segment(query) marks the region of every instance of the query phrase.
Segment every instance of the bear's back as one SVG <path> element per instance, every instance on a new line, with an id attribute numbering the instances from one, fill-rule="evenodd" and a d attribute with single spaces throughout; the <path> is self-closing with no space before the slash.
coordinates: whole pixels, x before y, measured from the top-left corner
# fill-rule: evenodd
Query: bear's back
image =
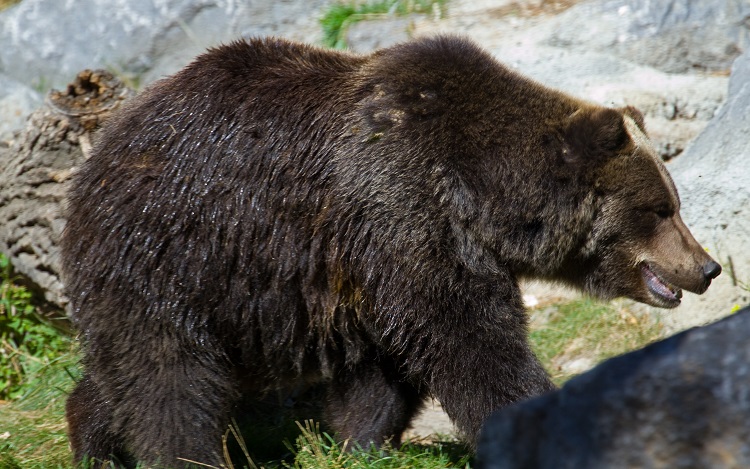
<path id="1" fill-rule="evenodd" d="M 345 129 L 342 118 L 352 106 L 343 100 L 343 88 L 365 59 L 274 39 L 236 42 L 210 51 L 175 75 L 159 81 L 131 101 L 100 133 L 91 158 L 78 170 L 69 194 L 68 221 L 63 242 L 65 276 L 74 318 L 87 328 L 101 330 L 117 328 L 117 320 L 153 319 L 171 313 L 174 324 L 189 326 L 206 323 L 205 315 L 224 308 L 249 317 L 265 303 L 267 309 L 297 309 L 299 297 L 285 298 L 278 290 L 299 287 L 301 270 L 317 276 L 316 266 L 305 267 L 309 258 L 313 217 L 321 211 L 331 171 L 327 156 Z M 222 318 L 233 329 L 239 319 L 228 312 Z"/>

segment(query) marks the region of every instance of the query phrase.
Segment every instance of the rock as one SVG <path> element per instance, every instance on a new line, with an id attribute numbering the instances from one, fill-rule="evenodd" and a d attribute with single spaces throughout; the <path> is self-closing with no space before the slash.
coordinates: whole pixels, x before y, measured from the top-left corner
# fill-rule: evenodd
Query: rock
<path id="1" fill-rule="evenodd" d="M 553 31 L 548 40 L 550 44 L 560 47 L 584 47 L 594 50 L 613 53 L 629 61 L 646 65 L 671 73 L 684 73 L 697 70 L 716 71 L 726 71 L 731 65 L 733 60 L 742 53 L 750 37 L 750 3 L 746 0 L 721 0 L 703 1 L 681 0 L 596 0 L 580 3 L 556 18 Z"/>
<path id="2" fill-rule="evenodd" d="M 46 300 L 62 308 L 67 304 L 60 278 L 59 239 L 65 224 L 63 206 L 69 178 L 84 159 L 93 133 L 115 108 L 132 93 L 109 72 L 84 70 L 63 92 L 54 91 L 49 94 L 46 107 L 37 110 L 29 116 L 25 131 L 20 134 L 9 147 L 0 147 L 0 221 L 0 251 L 8 256 L 16 271 L 42 293 Z"/>
<path id="3" fill-rule="evenodd" d="M 321 34 L 315 13 L 329 0 L 278 0 L 273 2 L 220 0 L 176 0 L 172 1 L 130 0 L 85 0 L 69 1 L 25 0 L 18 5 L 0 14 L 0 71 L 19 81 L 44 88 L 65 86 L 70 77 L 84 68 L 102 68 L 114 71 L 125 78 L 144 84 L 177 70 L 208 47 L 243 36 L 258 35 L 281 35 L 309 42 L 318 42 Z"/>
<path id="4" fill-rule="evenodd" d="M 597 469 L 670 467 L 675 468 L 750 468 L 750 348 L 746 340 L 750 332 L 750 307 L 710 326 L 689 330 L 644 348 L 607 361 L 589 372 L 571 380 L 560 390 L 502 409 L 486 421 L 479 443 L 476 468 L 481 469 L 566 469 Z"/>
<path id="5" fill-rule="evenodd" d="M 32 111 L 41 105 L 42 101 L 41 95 L 25 85 L 5 76 L 0 73 L 0 117 L 0 142 L 5 141 L 10 141 L 13 137 L 13 133 L 23 127 L 27 117 Z"/>
<path id="6" fill-rule="evenodd" d="M 703 296 L 686 295 L 680 307 L 664 317 L 667 326 L 686 327 L 707 323 L 729 314 L 733 307 L 750 303 L 750 182 L 750 113 L 750 50 L 735 61 L 732 71 L 727 101 L 714 119 L 686 151 L 669 166 L 682 200 L 682 216 L 694 235 L 723 266 L 724 270 Z"/>
<path id="7" fill-rule="evenodd" d="M 455 435 L 456 431 L 455 427 L 445 413 L 440 402 L 432 398 L 428 398 L 423 409 L 411 423 L 410 426 L 402 436 L 404 439 L 421 440 L 428 438 L 433 440 L 443 438 L 448 435 Z"/>

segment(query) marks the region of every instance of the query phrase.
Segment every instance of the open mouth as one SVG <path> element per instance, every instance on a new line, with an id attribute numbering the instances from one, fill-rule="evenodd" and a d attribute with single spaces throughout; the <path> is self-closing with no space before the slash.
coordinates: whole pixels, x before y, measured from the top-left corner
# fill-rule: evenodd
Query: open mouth
<path id="1" fill-rule="evenodd" d="M 659 299 L 670 305 L 678 305 L 682 296 L 682 290 L 676 286 L 672 285 L 661 277 L 646 263 L 641 263 L 641 270 L 643 278 L 650 292 Z"/>

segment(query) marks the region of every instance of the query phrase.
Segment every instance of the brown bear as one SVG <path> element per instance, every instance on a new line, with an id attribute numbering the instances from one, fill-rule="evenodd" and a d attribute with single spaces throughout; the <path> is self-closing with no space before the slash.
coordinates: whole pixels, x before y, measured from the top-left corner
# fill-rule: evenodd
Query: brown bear
<path id="1" fill-rule="evenodd" d="M 324 421 L 339 435 L 365 445 L 397 440 L 428 395 L 438 398 L 469 444 L 474 442 L 483 419 L 497 408 L 555 387 L 527 343 L 527 321 L 518 284 L 520 276 L 562 281 L 600 298 L 626 297 L 665 308 L 680 304 L 681 288 L 701 294 L 721 269 L 693 238 L 679 217 L 680 203 L 674 185 L 646 137 L 642 116 L 633 108 L 608 109 L 544 87 L 502 65 L 471 42 L 452 36 L 412 41 L 363 56 L 273 39 L 243 40 L 211 50 L 178 73 L 149 87 L 109 122 L 71 188 L 63 251 L 67 287 L 84 352 L 84 375 L 68 400 L 67 415 L 75 457 L 179 467 L 189 461 L 220 466 L 223 435 L 238 404 L 271 391 L 317 382 L 325 385 Z"/>

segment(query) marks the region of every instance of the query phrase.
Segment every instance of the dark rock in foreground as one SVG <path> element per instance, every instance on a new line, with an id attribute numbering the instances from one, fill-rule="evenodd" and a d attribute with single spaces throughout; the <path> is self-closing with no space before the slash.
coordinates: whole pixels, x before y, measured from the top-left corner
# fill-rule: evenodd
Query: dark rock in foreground
<path id="1" fill-rule="evenodd" d="M 485 424 L 478 448 L 477 465 L 478 469 L 533 468 L 711 468 L 750 468 L 750 306 L 730 317 L 708 326 L 689 330 L 634 352 L 617 357 L 572 380 L 558 391 L 506 408 L 492 416 Z"/>

